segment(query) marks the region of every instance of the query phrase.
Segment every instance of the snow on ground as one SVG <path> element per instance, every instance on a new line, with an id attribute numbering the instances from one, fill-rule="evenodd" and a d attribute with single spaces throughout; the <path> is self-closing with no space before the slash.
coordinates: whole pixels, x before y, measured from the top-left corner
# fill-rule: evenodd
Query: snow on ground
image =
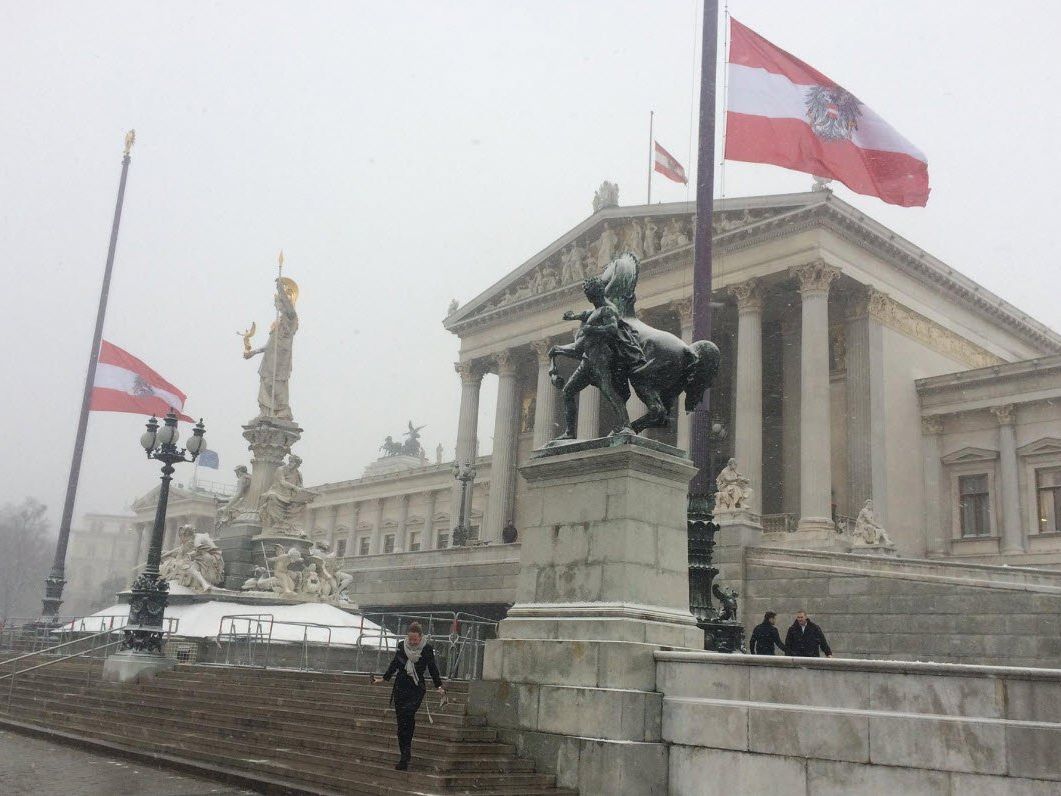
<path id="1" fill-rule="evenodd" d="M 223 639 L 231 634 L 240 637 L 252 636 L 269 637 L 274 641 L 300 641 L 325 642 L 330 640 L 333 645 L 356 645 L 360 642 L 363 646 L 393 648 L 401 637 L 384 630 L 377 624 L 359 615 L 322 603 L 275 604 L 267 605 L 212 600 L 189 604 L 171 605 L 166 608 L 165 617 L 179 620 L 174 635 L 183 637 L 216 638 L 220 632 Z M 65 630 L 98 631 L 120 626 L 128 615 L 128 604 L 117 604 L 77 622 L 77 627 L 64 626 Z"/>

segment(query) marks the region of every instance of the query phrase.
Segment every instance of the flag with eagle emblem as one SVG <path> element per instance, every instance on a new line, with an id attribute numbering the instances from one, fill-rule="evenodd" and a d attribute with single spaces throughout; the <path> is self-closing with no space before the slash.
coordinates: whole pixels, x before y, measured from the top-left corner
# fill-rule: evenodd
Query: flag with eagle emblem
<path id="1" fill-rule="evenodd" d="M 773 164 L 818 176 L 835 179 L 857 193 L 876 196 L 889 203 L 905 206 L 925 206 L 930 191 L 926 156 L 850 92 L 804 62 L 777 47 L 731 17 L 725 157 L 732 160 Z"/>
<path id="2" fill-rule="evenodd" d="M 162 416 L 172 408 L 181 420 L 194 422 L 191 418 L 181 413 L 187 396 L 163 378 L 143 362 L 117 346 L 103 340 L 99 352 L 91 397 L 90 410 L 101 411 L 124 412 Z"/>

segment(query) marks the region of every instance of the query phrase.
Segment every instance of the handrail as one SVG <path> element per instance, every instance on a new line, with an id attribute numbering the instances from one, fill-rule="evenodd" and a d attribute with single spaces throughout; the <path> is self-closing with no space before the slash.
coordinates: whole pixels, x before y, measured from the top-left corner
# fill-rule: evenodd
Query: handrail
<path id="1" fill-rule="evenodd" d="M 116 639 L 104 644 L 95 646 L 90 649 L 81 651 L 45 661 L 42 663 L 0 676 L 0 680 L 10 678 L 58 663 L 75 658 L 88 655 L 90 653 L 105 649 L 115 645 L 121 643 L 123 639 Z M 88 639 L 80 639 L 77 641 L 84 641 Z M 38 652 L 30 655 L 42 654 Z M 106 633 L 96 635 L 108 635 Z"/>
<path id="2" fill-rule="evenodd" d="M 122 627 L 111 627 L 89 636 L 85 636 L 55 645 L 26 653 L 4 661 L 0 661 L 0 667 L 34 656 L 49 654 L 55 651 L 71 645 L 78 644 L 103 636 L 109 635 L 123 629 Z M 162 632 L 167 635 L 172 635 L 175 631 L 180 618 L 165 617 L 166 627 Z M 53 631 L 61 631 L 77 619 L 68 621 L 59 627 L 49 628 Z M 1 681 L 12 674 L 0 676 Z M 74 629 L 66 632 L 79 632 Z M 102 619 L 111 617 L 95 617 Z"/>

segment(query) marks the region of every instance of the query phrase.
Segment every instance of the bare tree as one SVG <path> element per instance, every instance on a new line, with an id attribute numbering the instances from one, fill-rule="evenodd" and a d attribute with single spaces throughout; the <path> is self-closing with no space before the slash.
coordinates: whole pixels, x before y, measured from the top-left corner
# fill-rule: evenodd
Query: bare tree
<path id="1" fill-rule="evenodd" d="M 40 611 L 40 599 L 43 580 L 49 566 L 50 535 L 46 515 L 46 506 L 33 498 L 27 497 L 19 504 L 5 504 L 0 510 L 0 617 L 4 618 L 37 616 Z"/>

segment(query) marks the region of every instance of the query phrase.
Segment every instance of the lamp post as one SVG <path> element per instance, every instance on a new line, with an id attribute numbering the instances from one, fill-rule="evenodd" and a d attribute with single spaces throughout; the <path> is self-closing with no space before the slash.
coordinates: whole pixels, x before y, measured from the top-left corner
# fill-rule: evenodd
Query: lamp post
<path id="1" fill-rule="evenodd" d="M 168 582 L 159 577 L 169 489 L 175 464 L 179 462 L 193 462 L 205 447 L 205 429 L 201 419 L 194 427 L 192 436 L 185 449 L 177 448 L 179 436 L 176 414 L 172 410 L 165 416 L 161 428 L 155 417 L 151 417 L 140 440 L 148 458 L 163 462 L 161 483 L 145 570 L 135 580 L 131 589 L 130 612 L 120 649 L 127 652 L 162 655 L 163 621 L 168 595 Z"/>
<path id="2" fill-rule="evenodd" d="M 690 596 L 690 609 L 702 628 L 716 618 L 711 597 L 713 582 L 719 571 L 713 564 L 713 551 L 718 526 L 712 519 L 716 450 L 729 435 L 726 426 L 720 422 L 713 422 L 708 426 L 707 439 L 709 443 L 706 481 L 711 491 L 703 514 L 690 518 L 688 526 L 688 545 Z"/>
<path id="3" fill-rule="evenodd" d="M 465 546 L 468 540 L 470 531 L 468 524 L 468 492 L 470 485 L 476 477 L 476 469 L 472 463 L 460 464 L 455 463 L 453 469 L 454 478 L 461 483 L 458 513 L 458 522 L 452 533 L 452 546 Z"/>

